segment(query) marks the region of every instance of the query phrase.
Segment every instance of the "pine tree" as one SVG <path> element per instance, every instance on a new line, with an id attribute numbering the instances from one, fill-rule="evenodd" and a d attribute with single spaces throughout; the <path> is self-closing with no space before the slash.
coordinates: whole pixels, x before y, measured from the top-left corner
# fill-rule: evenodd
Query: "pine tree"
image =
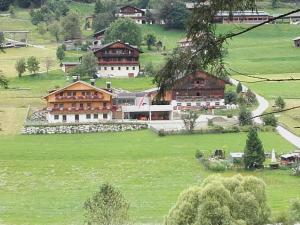
<path id="1" fill-rule="evenodd" d="M 95 4 L 95 9 L 94 10 L 95 14 L 102 13 L 106 12 L 105 11 L 105 9 L 104 5 L 101 0 L 97 0 Z"/>
<path id="2" fill-rule="evenodd" d="M 261 141 L 258 136 L 257 131 L 255 127 L 251 127 L 248 134 L 248 139 L 247 139 L 245 148 L 244 153 L 244 160 L 245 168 L 248 169 L 259 168 L 263 167 L 263 162 L 264 164 L 265 158 L 264 149 Z"/>
<path id="3" fill-rule="evenodd" d="M 242 92 L 243 90 L 243 88 L 241 82 L 239 82 L 237 86 L 236 91 L 238 94 Z"/>

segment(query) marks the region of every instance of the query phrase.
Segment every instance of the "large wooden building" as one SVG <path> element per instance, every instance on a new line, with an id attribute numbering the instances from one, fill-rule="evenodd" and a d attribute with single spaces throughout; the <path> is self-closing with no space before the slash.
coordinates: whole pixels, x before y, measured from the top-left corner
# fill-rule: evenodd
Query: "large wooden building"
<path id="1" fill-rule="evenodd" d="M 49 123 L 73 123 L 78 122 L 83 123 L 92 122 L 96 122 L 104 120 L 112 120 L 112 100 L 113 94 L 106 90 L 98 88 L 88 83 L 81 81 L 77 81 L 65 87 L 54 91 L 50 93 L 43 98 L 47 101 L 47 119 Z"/>
<path id="2" fill-rule="evenodd" d="M 140 68 L 139 58 L 139 54 L 142 53 L 138 48 L 127 43 L 123 43 L 122 41 L 115 41 L 117 42 L 110 43 L 102 46 L 93 52 L 98 59 L 98 72 L 100 76 L 119 77 L 135 77 L 139 74 Z"/>
<path id="3" fill-rule="evenodd" d="M 119 13 L 115 16 L 122 18 L 130 18 L 134 20 L 137 24 L 145 24 L 146 22 L 145 11 L 136 7 L 127 5 L 128 6 L 124 6 L 119 9 Z"/>
<path id="4" fill-rule="evenodd" d="M 195 108 L 217 108 L 221 107 L 225 105 L 224 98 L 225 86 L 228 82 L 224 80 L 205 72 L 201 71 L 197 71 L 196 73 L 188 75 L 176 80 L 173 88 L 165 93 L 165 101 L 168 101 L 175 109 L 180 110 L 190 109 Z"/>

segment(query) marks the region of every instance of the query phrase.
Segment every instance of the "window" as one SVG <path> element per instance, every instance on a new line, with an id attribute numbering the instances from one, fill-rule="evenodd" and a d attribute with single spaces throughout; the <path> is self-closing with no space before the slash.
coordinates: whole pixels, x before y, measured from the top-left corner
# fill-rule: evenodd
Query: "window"
<path id="1" fill-rule="evenodd" d="M 126 70 L 129 70 L 129 67 L 126 67 Z"/>
<path id="2" fill-rule="evenodd" d="M 196 106 L 201 106 L 201 102 L 196 102 Z"/>
<path id="3" fill-rule="evenodd" d="M 61 92 L 60 91 L 59 96 L 63 96 L 63 92 Z"/>
<path id="4" fill-rule="evenodd" d="M 108 117 L 108 115 L 107 114 L 103 114 L 103 119 L 107 119 Z"/>
<path id="5" fill-rule="evenodd" d="M 132 70 L 135 70 L 135 67 L 132 67 Z"/>
<path id="6" fill-rule="evenodd" d="M 215 105 L 218 106 L 220 105 L 220 102 L 215 102 Z"/>
<path id="7" fill-rule="evenodd" d="M 182 106 L 182 103 L 177 103 L 177 106 Z"/>
<path id="8" fill-rule="evenodd" d="M 76 92 L 72 92 L 72 96 L 76 96 Z"/>
<path id="9" fill-rule="evenodd" d="M 111 70 L 114 70 L 114 67 L 111 67 Z"/>
<path id="10" fill-rule="evenodd" d="M 94 119 L 98 119 L 98 114 L 94 114 Z"/>
<path id="11" fill-rule="evenodd" d="M 121 70 L 121 67 L 118 67 L 118 70 Z"/>
<path id="12" fill-rule="evenodd" d="M 200 93 L 198 92 L 195 94 L 198 96 L 200 96 Z"/>
<path id="13" fill-rule="evenodd" d="M 75 115 L 75 121 L 78 122 L 79 122 L 79 115 Z"/>
<path id="14" fill-rule="evenodd" d="M 60 103 L 59 106 L 60 109 L 63 109 L 64 108 L 64 104 L 62 103 Z"/>
<path id="15" fill-rule="evenodd" d="M 87 107 L 91 107 L 91 103 L 87 103 Z"/>
<path id="16" fill-rule="evenodd" d="M 191 103 L 187 103 L 187 106 L 191 106 Z"/>
<path id="17" fill-rule="evenodd" d="M 67 92 L 67 96 L 72 96 L 72 92 Z"/>
<path id="18" fill-rule="evenodd" d="M 91 119 L 91 114 L 86 114 L 86 119 Z"/>
<path id="19" fill-rule="evenodd" d="M 107 67 L 104 67 L 104 70 L 107 70 Z"/>
<path id="20" fill-rule="evenodd" d="M 65 115 L 64 114 L 62 119 L 64 123 L 65 122 L 67 121 L 67 116 Z"/>
<path id="21" fill-rule="evenodd" d="M 58 104 L 56 102 L 54 105 L 54 108 L 58 108 Z"/>
<path id="22" fill-rule="evenodd" d="M 107 105 L 107 103 L 105 101 L 103 104 L 104 109 Z"/>
<path id="23" fill-rule="evenodd" d="M 76 107 L 76 103 L 72 103 L 72 108 L 75 108 Z"/>
<path id="24" fill-rule="evenodd" d="M 85 96 L 87 94 L 84 92 L 82 92 L 82 96 Z"/>
<path id="25" fill-rule="evenodd" d="M 54 120 L 59 120 L 59 115 L 54 115 Z"/>

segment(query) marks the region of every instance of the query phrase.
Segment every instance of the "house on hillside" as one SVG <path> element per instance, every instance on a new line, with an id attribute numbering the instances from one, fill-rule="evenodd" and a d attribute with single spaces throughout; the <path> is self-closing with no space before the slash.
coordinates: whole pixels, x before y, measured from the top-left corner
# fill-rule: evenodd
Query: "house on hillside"
<path id="1" fill-rule="evenodd" d="M 109 91 L 104 89 L 98 88 L 94 86 L 94 80 L 91 80 L 92 84 L 87 83 L 79 80 L 72 83 L 60 89 L 51 92 L 43 98 L 47 101 L 47 119 L 49 123 L 78 123 L 96 122 L 106 120 L 111 120 L 113 112 L 112 100 L 113 94 Z"/>
<path id="2" fill-rule="evenodd" d="M 97 48 L 101 47 L 103 41 L 105 37 L 105 33 L 107 29 L 106 27 L 105 29 L 103 29 L 94 33 L 93 36 L 93 40 L 91 48 L 92 50 L 96 50 Z"/>
<path id="3" fill-rule="evenodd" d="M 294 39 L 293 39 L 295 47 L 300 48 L 300 36 L 298 37 Z"/>
<path id="4" fill-rule="evenodd" d="M 225 106 L 224 94 L 225 90 L 225 85 L 230 83 L 227 81 L 219 78 L 206 72 L 202 71 L 198 71 L 193 74 L 188 75 L 183 77 L 176 80 L 172 89 L 168 91 L 166 91 L 164 100 L 169 102 L 174 108 L 176 110 L 201 109 L 204 108 L 220 108 Z"/>
<path id="5" fill-rule="evenodd" d="M 125 43 L 121 41 L 116 41 L 111 43 L 104 45 L 94 51 L 95 56 L 98 58 L 98 73 L 102 76 L 125 77 L 136 77 L 139 73 L 140 69 L 139 54 L 143 52 L 136 47 L 138 46 L 133 46 L 128 43 Z"/>
<path id="6" fill-rule="evenodd" d="M 130 18 L 134 20 L 137 24 L 145 24 L 146 22 L 145 11 L 136 7 L 127 5 L 120 8 L 118 14 L 117 12 L 116 17 L 123 18 Z"/>
<path id="7" fill-rule="evenodd" d="M 230 15 L 229 11 L 223 11 L 225 12 L 220 12 L 215 16 L 214 21 L 216 23 L 224 23 L 222 24 L 229 23 L 237 23 L 254 24 L 258 24 L 266 21 L 273 17 L 269 15 L 269 14 L 263 11 L 236 11 L 231 14 Z"/>

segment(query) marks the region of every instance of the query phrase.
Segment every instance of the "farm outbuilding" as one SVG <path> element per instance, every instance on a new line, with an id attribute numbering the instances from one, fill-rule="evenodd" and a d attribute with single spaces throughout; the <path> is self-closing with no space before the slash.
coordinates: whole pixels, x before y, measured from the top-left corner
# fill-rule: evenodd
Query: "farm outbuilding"
<path id="1" fill-rule="evenodd" d="M 295 47 L 300 48 L 300 36 L 298 37 L 294 39 L 293 39 L 295 46 Z"/>

